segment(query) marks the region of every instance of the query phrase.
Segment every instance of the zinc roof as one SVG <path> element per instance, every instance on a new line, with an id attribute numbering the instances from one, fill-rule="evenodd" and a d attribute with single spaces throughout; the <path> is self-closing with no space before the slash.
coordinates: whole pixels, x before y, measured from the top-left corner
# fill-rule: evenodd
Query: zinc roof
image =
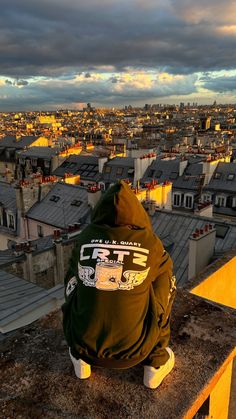
<path id="1" fill-rule="evenodd" d="M 63 228 L 71 224 L 84 221 L 90 212 L 88 204 L 87 190 L 79 186 L 72 185 L 58 182 L 55 185 L 47 195 L 43 199 L 43 200 L 34 204 L 27 213 L 27 217 L 58 228 Z"/>
<path id="2" fill-rule="evenodd" d="M 178 285 L 182 286 L 188 278 L 189 239 L 190 235 L 197 229 L 195 228 L 201 229 L 207 224 L 214 224 L 219 230 L 221 229 L 225 233 L 225 237 L 216 237 L 215 252 L 220 253 L 225 252 L 236 247 L 236 223 L 222 221 L 211 218 L 196 216 L 188 214 L 182 214 L 173 212 L 161 211 L 156 211 L 152 218 L 152 223 L 155 233 L 159 236 L 167 250 L 170 254 L 173 260 L 174 266 L 174 270 L 177 280 Z"/>

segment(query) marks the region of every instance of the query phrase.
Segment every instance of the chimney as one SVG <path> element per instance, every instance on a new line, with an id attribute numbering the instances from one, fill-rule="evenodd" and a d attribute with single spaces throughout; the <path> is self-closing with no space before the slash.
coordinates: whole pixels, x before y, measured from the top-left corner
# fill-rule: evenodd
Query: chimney
<path id="1" fill-rule="evenodd" d="M 93 186 L 88 188 L 88 205 L 93 209 L 99 200 L 101 196 L 101 191 L 97 186 Z"/>
<path id="2" fill-rule="evenodd" d="M 18 186 L 15 186 L 16 200 L 16 206 L 19 211 L 23 217 L 25 214 L 25 210 L 23 194 L 23 190 L 21 186 L 20 185 L 16 185 Z"/>
<path id="3" fill-rule="evenodd" d="M 189 256 L 188 275 L 188 279 L 195 277 L 198 273 L 208 265 L 214 253 L 216 233 L 216 231 L 212 224 L 206 224 L 203 229 L 196 229 L 194 233 L 190 236 L 189 241 Z"/>
<path id="4" fill-rule="evenodd" d="M 194 211 L 194 215 L 196 215 L 204 217 L 212 218 L 213 216 L 213 205 L 210 203 L 200 203 Z"/>
<path id="5" fill-rule="evenodd" d="M 165 181 L 162 186 L 162 204 L 164 209 L 167 210 L 171 211 L 172 209 L 172 184 L 171 182 Z"/>
<path id="6" fill-rule="evenodd" d="M 102 173 L 104 164 L 106 163 L 108 159 L 106 157 L 102 157 L 98 159 L 99 173 Z"/>
<path id="7" fill-rule="evenodd" d="M 179 176 L 182 176 L 186 167 L 187 167 L 188 161 L 187 159 L 185 160 L 186 159 L 182 160 L 179 162 Z"/>

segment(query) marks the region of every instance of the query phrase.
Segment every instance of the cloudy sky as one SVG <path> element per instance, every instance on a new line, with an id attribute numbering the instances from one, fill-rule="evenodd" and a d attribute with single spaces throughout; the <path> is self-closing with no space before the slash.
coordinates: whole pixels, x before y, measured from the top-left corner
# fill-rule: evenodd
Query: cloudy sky
<path id="1" fill-rule="evenodd" d="M 0 111 L 12 111 L 38 109 L 79 108 L 88 102 L 100 106 L 110 107 L 130 104 L 141 106 L 146 103 L 174 103 L 185 102 L 211 103 L 215 100 L 219 103 L 236 103 L 236 0 L 58 0 L 1 0 L 0 27 Z"/>

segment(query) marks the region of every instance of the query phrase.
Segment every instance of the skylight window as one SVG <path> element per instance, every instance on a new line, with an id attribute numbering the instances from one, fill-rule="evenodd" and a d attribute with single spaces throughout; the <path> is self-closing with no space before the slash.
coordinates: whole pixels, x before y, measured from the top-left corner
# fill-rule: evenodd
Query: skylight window
<path id="1" fill-rule="evenodd" d="M 50 198 L 50 201 L 57 202 L 60 200 L 60 197 L 55 195 L 51 195 L 53 196 Z"/>
<path id="2" fill-rule="evenodd" d="M 216 237 L 219 238 L 220 238 L 224 239 L 229 229 L 229 227 L 222 224 L 215 224 L 216 233 Z"/>
<path id="3" fill-rule="evenodd" d="M 80 207 L 82 203 L 82 201 L 80 200 L 73 200 L 71 203 L 72 206 Z"/>
<path id="4" fill-rule="evenodd" d="M 214 180 L 215 179 L 219 180 L 221 177 L 221 173 L 217 172 L 216 172 L 214 176 Z"/>
<path id="5" fill-rule="evenodd" d="M 86 170 L 87 169 L 89 165 L 87 164 L 81 164 L 83 165 L 79 168 L 82 170 Z"/>
<path id="6" fill-rule="evenodd" d="M 235 178 L 235 174 L 228 174 L 227 176 L 227 180 L 231 180 L 230 181 L 234 179 Z"/>

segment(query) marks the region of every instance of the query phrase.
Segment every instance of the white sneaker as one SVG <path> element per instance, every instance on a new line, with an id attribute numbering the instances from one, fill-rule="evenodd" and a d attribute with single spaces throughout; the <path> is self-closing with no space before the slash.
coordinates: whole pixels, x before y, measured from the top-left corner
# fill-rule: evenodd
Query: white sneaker
<path id="1" fill-rule="evenodd" d="M 163 365 L 158 368 L 156 368 L 149 366 L 144 366 L 144 375 L 143 382 L 146 387 L 154 389 L 158 387 L 162 382 L 164 378 L 168 375 L 173 368 L 174 367 L 175 359 L 173 351 L 168 347 L 166 349 L 169 355 L 169 358 L 167 362 Z"/>
<path id="2" fill-rule="evenodd" d="M 69 354 L 74 367 L 75 374 L 78 378 L 83 379 L 89 378 L 91 374 L 91 366 L 82 360 L 80 359 L 78 360 L 72 356 L 71 352 L 69 348 Z"/>

